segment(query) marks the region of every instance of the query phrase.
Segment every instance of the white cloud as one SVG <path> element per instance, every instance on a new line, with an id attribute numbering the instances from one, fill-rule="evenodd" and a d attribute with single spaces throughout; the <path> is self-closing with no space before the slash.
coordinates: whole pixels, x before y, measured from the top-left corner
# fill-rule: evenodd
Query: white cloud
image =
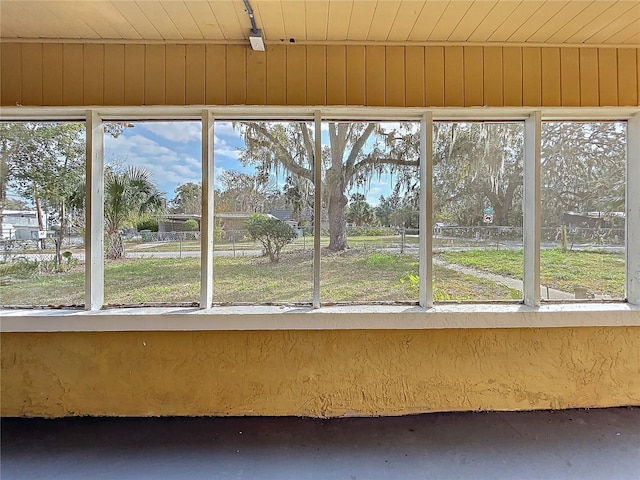
<path id="1" fill-rule="evenodd" d="M 195 141 L 200 142 L 202 131 L 201 122 L 173 122 L 145 122 L 136 124 L 136 127 L 139 127 L 172 142 L 189 143 L 187 142 Z"/>

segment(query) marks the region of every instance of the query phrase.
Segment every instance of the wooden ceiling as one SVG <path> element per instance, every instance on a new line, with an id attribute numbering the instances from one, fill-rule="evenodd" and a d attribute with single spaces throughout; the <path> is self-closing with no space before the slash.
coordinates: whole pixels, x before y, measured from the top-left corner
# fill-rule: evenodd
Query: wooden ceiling
<path id="1" fill-rule="evenodd" d="M 250 0 L 258 28 L 262 29 L 266 42 L 327 43 L 352 42 L 397 42 L 404 43 L 451 42 L 640 46 L 640 1 L 636 0 L 522 0 L 429 1 L 419 0 Z M 250 22 L 242 0 L 72 0 L 0 0 L 0 39 L 30 39 L 118 41 L 206 41 L 234 43 L 248 39 Z"/>

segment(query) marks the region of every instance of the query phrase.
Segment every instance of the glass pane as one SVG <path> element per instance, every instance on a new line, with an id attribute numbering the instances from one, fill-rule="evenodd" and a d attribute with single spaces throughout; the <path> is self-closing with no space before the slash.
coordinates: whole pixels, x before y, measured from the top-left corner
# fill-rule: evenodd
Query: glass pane
<path id="1" fill-rule="evenodd" d="M 106 132 L 105 140 L 105 304 L 125 304 L 175 302 L 195 302 L 199 300 L 200 278 L 201 159 L 201 122 L 173 121 L 169 122 L 139 122 L 111 127 L 119 128 L 114 135 Z"/>
<path id="2" fill-rule="evenodd" d="M 322 171 L 323 175 L 322 224 L 321 303 L 396 301 L 418 302 L 419 228 L 419 122 L 376 123 L 372 122 L 322 122 Z"/>
<path id="3" fill-rule="evenodd" d="M 625 175 L 626 153 L 626 124 L 622 122 L 581 123 L 577 122 L 544 122 L 542 130 L 541 188 L 542 206 L 541 270 L 542 296 L 544 300 L 578 300 L 623 299 L 625 295 Z"/>
<path id="4" fill-rule="evenodd" d="M 524 132 L 522 123 L 439 123 L 434 123 L 433 212 L 434 276 L 434 300 L 439 301 L 517 300 L 522 298 L 523 259 L 522 206 L 523 180 L 523 152 Z"/>
<path id="5" fill-rule="evenodd" d="M 301 122 L 216 122 L 215 127 L 215 202 L 214 303 L 311 303 L 313 290 L 313 157 L 314 143 L 313 124 Z"/>
<path id="6" fill-rule="evenodd" d="M 22 122 L 18 123 L 0 123 L 0 255 L 0 298 L 3 305 L 76 305 L 84 303 L 84 208 L 83 204 L 85 172 L 85 127 L 83 123 Z"/>

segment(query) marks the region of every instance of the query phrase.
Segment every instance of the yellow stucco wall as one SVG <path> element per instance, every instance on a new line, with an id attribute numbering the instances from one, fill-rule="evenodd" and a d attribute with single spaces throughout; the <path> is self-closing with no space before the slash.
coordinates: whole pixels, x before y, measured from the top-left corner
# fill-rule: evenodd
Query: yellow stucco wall
<path id="1" fill-rule="evenodd" d="M 508 410 L 606 406 L 640 404 L 640 327 L 610 327 L 596 328 L 450 329 L 446 330 L 248 331 L 79 333 L 2 333 L 1 415 L 7 416 L 124 415 L 292 415 L 315 416 L 376 415 L 455 410 Z"/>
<path id="2" fill-rule="evenodd" d="M 640 48 L 512 47 L 488 46 L 339 46 L 269 45 L 266 52 L 256 52 L 243 45 L 160 44 L 0 43 L 0 104 L 6 106 L 161 105 L 349 105 L 407 107 L 536 106 L 638 106 L 640 97 Z"/>

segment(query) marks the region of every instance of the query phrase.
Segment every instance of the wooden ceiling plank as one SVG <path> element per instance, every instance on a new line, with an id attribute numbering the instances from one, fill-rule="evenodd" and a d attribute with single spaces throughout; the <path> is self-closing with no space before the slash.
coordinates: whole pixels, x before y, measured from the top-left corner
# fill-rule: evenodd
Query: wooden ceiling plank
<path id="1" fill-rule="evenodd" d="M 403 0 L 401 3 L 393 23 L 390 30 L 389 35 L 387 40 L 392 41 L 406 41 L 411 31 L 414 27 L 419 16 L 422 11 L 426 6 L 426 2 L 422 3 L 409 0 Z"/>
<path id="2" fill-rule="evenodd" d="M 518 7 L 519 3 L 509 0 L 500 0 L 494 4 L 492 9 L 478 25 L 470 35 L 467 40 L 471 42 L 486 42 L 489 38 L 496 30 L 512 13 Z"/>
<path id="3" fill-rule="evenodd" d="M 508 37 L 508 40 L 514 42 L 526 42 L 542 27 L 568 4 L 568 1 L 555 1 L 551 2 L 547 1 L 532 15 L 528 18 L 526 22 L 519 27 L 512 35 Z"/>
<path id="4" fill-rule="evenodd" d="M 572 20 L 578 15 L 583 12 L 588 5 L 586 2 L 572 2 L 567 4 L 555 14 L 542 26 L 527 39 L 528 42 L 539 43 L 545 42 L 548 38 L 559 30 L 563 29 L 566 24 Z"/>
<path id="5" fill-rule="evenodd" d="M 353 40 L 362 40 L 366 39 L 375 11 L 377 2 L 374 0 L 361 0 L 353 3 L 353 6 L 350 21 L 348 35 L 348 39 Z"/>
<path id="6" fill-rule="evenodd" d="M 605 43 L 610 44 L 621 44 L 626 43 L 631 38 L 640 34 L 640 19 L 635 19 L 627 26 L 620 30 L 615 34 L 608 38 Z"/>
<path id="7" fill-rule="evenodd" d="M 0 32 L 2 38 L 31 38 L 39 36 L 37 32 L 33 27 L 33 24 L 24 20 L 25 16 L 21 11 L 22 9 L 20 4 L 16 2 L 0 2 L 1 13 L 2 17 L 2 28 Z"/>
<path id="8" fill-rule="evenodd" d="M 335 0 L 329 2 L 327 34 L 327 40 L 336 41 L 346 40 L 349 32 L 349 25 L 352 12 L 353 2 L 350 2 Z"/>
<path id="9" fill-rule="evenodd" d="M 544 5 L 545 1 L 543 0 L 519 2 L 517 6 L 513 11 L 494 31 L 487 40 L 490 42 L 504 42 L 518 29 L 524 24 Z"/>
<path id="10" fill-rule="evenodd" d="M 284 40 L 286 37 L 284 21 L 282 13 L 281 1 L 267 1 L 257 2 L 253 13 L 259 12 L 261 22 L 258 23 L 258 27 L 263 31 L 264 38 L 270 40 Z M 243 31 L 247 32 L 247 37 L 251 27 L 248 15 L 245 13 L 246 23 L 241 20 Z M 216 9 L 218 8 L 216 3 Z"/>
<path id="11" fill-rule="evenodd" d="M 83 19 L 88 23 L 89 19 L 94 19 L 102 24 L 112 32 L 108 38 L 115 39 L 142 39 L 143 37 L 126 17 L 122 15 L 116 7 L 110 2 L 73 2 L 73 4 L 77 4 L 83 8 Z M 71 22 L 74 21 L 73 17 L 69 17 Z M 63 11 L 67 14 L 67 6 Z"/>
<path id="12" fill-rule="evenodd" d="M 126 18 L 133 26 L 143 39 L 150 39 L 155 40 L 162 39 L 160 34 L 141 9 L 136 2 L 126 1 L 113 1 L 112 3 L 122 16 Z"/>
<path id="13" fill-rule="evenodd" d="M 324 41 L 327 39 L 329 6 L 329 2 L 323 1 L 316 1 L 312 2 L 305 2 L 305 8 L 306 40 L 315 41 Z"/>
<path id="14" fill-rule="evenodd" d="M 448 40 L 451 34 L 469 10 L 474 3 L 471 1 L 451 1 L 441 16 L 430 35 L 428 40 L 437 41 L 444 41 Z"/>
<path id="15" fill-rule="evenodd" d="M 205 40 L 223 40 L 224 36 L 216 18 L 210 6 L 209 2 L 201 1 L 186 1 L 185 4 L 189 12 Z"/>
<path id="16" fill-rule="evenodd" d="M 577 44 L 586 43 L 589 38 L 595 33 L 622 15 L 626 15 L 629 13 L 634 14 L 633 10 L 637 10 L 637 3 L 633 2 L 601 2 L 604 4 L 608 4 L 608 8 L 600 13 L 600 14 L 591 21 L 581 26 L 581 27 L 577 32 L 566 39 L 566 43 Z"/>
<path id="17" fill-rule="evenodd" d="M 184 39 L 193 40 L 202 40 L 204 37 L 201 32 L 186 5 L 183 1 L 163 1 L 162 5 L 168 15 Z"/>
<path id="18" fill-rule="evenodd" d="M 305 2 L 297 1 L 285 1 L 281 3 L 283 20 L 285 29 L 285 37 L 289 39 L 300 40 L 305 40 L 306 30 L 306 25 Z"/>
<path id="19" fill-rule="evenodd" d="M 472 4 L 448 38 L 449 41 L 467 41 L 471 34 L 477 27 L 485 22 L 485 19 L 491 10 L 497 5 L 498 1 L 483 1 L 481 2 L 475 2 Z"/>
<path id="20" fill-rule="evenodd" d="M 182 40 L 183 38 L 178 29 L 169 17 L 167 13 L 158 2 L 141 1 L 137 3 L 139 7 L 144 13 L 148 19 L 159 33 L 162 39 L 167 40 Z"/>
<path id="21" fill-rule="evenodd" d="M 413 28 L 409 34 L 408 40 L 422 42 L 428 40 L 435 26 L 446 9 L 449 2 L 447 1 L 434 1 L 426 3 L 419 16 Z"/>
<path id="22" fill-rule="evenodd" d="M 379 0 L 376 6 L 374 14 L 367 37 L 367 41 L 386 41 L 388 38 L 400 5 L 400 0 Z"/>
<path id="23" fill-rule="evenodd" d="M 567 22 L 567 21 L 555 32 L 546 39 L 547 42 L 552 43 L 562 43 L 575 34 L 586 24 L 597 18 L 612 5 L 608 2 L 596 1 L 592 1 L 588 6 L 572 19 Z"/>
<path id="24" fill-rule="evenodd" d="M 630 24 L 638 20 L 640 12 L 637 6 L 628 11 L 628 12 L 618 17 L 588 38 L 585 43 L 596 43 L 594 44 L 605 43 L 611 37 L 617 34 L 620 30 L 625 28 Z"/>

